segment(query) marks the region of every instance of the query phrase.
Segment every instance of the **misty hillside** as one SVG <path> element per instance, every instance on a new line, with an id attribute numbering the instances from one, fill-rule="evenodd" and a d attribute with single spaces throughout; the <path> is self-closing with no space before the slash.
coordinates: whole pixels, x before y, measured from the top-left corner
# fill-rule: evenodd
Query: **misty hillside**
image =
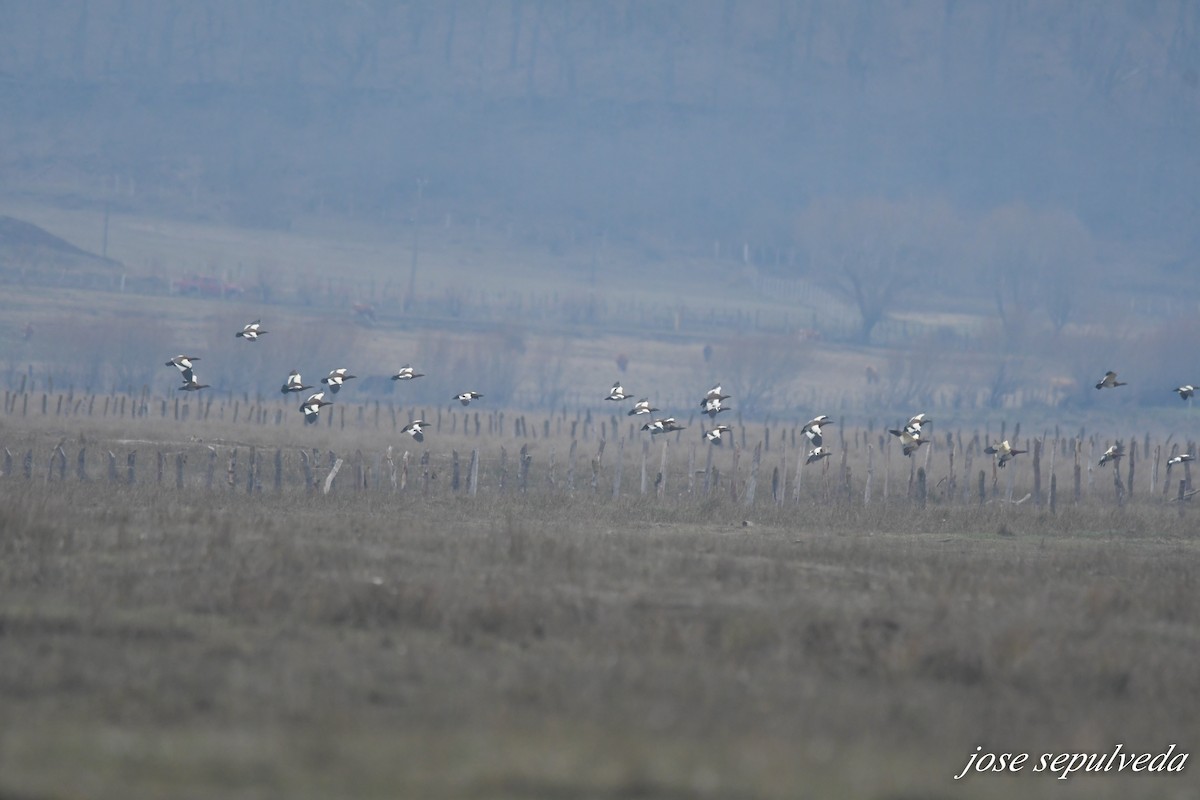
<path id="1" fill-rule="evenodd" d="M 1060 3 L 892 2 L 848 3 L 637 2 L 224 2 L 67 0 L 6 4 L 0 34 L 0 176 L 8 189 L 78 203 L 114 202 L 239 224 L 286 227 L 298 213 L 334 213 L 401 223 L 413 213 L 418 178 L 427 181 L 423 199 L 430 214 L 451 213 L 498 225 L 569 224 L 589 234 L 739 238 L 775 248 L 796 245 L 795 213 L 826 196 L 932 197 L 975 212 L 1014 203 L 1063 209 L 1111 237 L 1167 240 L 1176 257 L 1197 243 L 1194 229 L 1200 168 L 1200 6 L 1187 2 Z"/>

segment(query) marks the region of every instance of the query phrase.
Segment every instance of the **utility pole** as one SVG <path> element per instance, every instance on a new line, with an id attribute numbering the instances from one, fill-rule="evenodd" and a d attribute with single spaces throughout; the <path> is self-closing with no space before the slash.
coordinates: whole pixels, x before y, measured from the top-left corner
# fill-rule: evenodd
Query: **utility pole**
<path id="1" fill-rule="evenodd" d="M 414 226 L 410 273 L 408 289 L 404 304 L 405 311 L 411 310 L 415 298 L 416 278 L 419 250 L 419 239 L 423 200 L 423 191 L 427 183 L 426 179 L 418 178 L 416 182 L 417 192 L 417 201 L 416 210 L 413 222 Z"/>

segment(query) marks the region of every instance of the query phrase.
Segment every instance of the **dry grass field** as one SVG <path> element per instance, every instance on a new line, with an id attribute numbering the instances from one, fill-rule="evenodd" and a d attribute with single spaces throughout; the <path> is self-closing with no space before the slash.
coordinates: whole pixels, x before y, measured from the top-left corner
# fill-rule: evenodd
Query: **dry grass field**
<path id="1" fill-rule="evenodd" d="M 0 493 L 0 798 L 198 797 L 642 798 L 1195 797 L 1194 767 L 1181 773 L 1055 776 L 1031 771 L 1042 753 L 1193 750 L 1200 734 L 1200 605 L 1196 601 L 1200 554 L 1194 510 L 1142 489 L 1118 507 L 1104 469 L 1077 506 L 1068 499 L 1069 460 L 1058 460 L 1058 508 L 1003 502 L 1004 479 L 985 501 L 932 491 L 945 471 L 944 452 L 930 460 L 929 499 L 922 509 L 908 495 L 909 462 L 892 452 L 886 501 L 878 452 L 873 500 L 864 504 L 863 438 L 848 435 L 852 491 L 843 492 L 837 468 L 809 468 L 798 493 L 772 500 L 770 469 L 795 457 L 783 432 L 764 456 L 754 502 L 745 503 L 752 452 L 719 451 L 717 485 L 707 496 L 687 475 L 691 437 L 672 440 L 662 496 L 654 490 L 662 443 L 649 447 L 649 491 L 640 493 L 641 447 L 623 445 L 622 493 L 611 495 L 620 433 L 607 448 L 592 487 L 596 431 L 568 461 L 569 441 L 552 419 L 530 419 L 531 435 L 515 436 L 511 420 L 491 437 L 463 436 L 465 413 L 420 446 L 348 414 L 345 427 L 232 421 L 230 410 L 184 423 L 148 416 L 44 416 L 34 407 L 0 416 L 0 444 L 14 456 Z M 1032 755 L 1024 772 L 953 779 L 977 747 Z M 299 453 L 334 449 L 347 460 L 330 492 L 305 489 Z M 407 480 L 393 489 L 381 453 L 412 451 Z M 482 458 L 477 494 L 467 493 L 466 461 L 474 448 Z M 1030 489 L 1024 455 L 1012 465 L 1018 496 Z M 524 492 L 518 480 L 521 445 L 532 455 Z M 264 465 L 248 493 L 249 447 Z M 450 455 L 462 454 L 462 483 L 452 487 Z M 175 453 L 187 454 L 182 489 L 175 486 Z M 212 489 L 204 481 L 210 445 L 218 466 Z M 271 458 L 280 449 L 283 485 L 275 491 Z M 428 449 L 434 478 L 424 481 L 417 457 Z M 75 477 L 77 450 L 86 449 L 86 482 Z M 52 457 L 60 442 L 68 458 L 61 474 Z M 108 451 L 117 456 L 117 481 L 107 475 Z M 137 452 L 135 480 L 128 483 L 128 453 Z M 34 454 L 30 479 L 23 476 L 24 453 Z M 229 486 L 228 457 L 239 452 Z"/>
<path id="2" fill-rule="evenodd" d="M 1071 775 L 1033 772 L 1042 753 L 1192 752 L 1200 736 L 1200 541 L 1193 502 L 1173 502 L 1181 476 L 1159 470 L 1187 442 L 1191 408 L 1109 409 L 935 406 L 935 442 L 907 460 L 885 432 L 950 378 L 966 385 L 990 356 L 961 347 L 937 355 L 938 373 L 916 374 L 913 354 L 868 392 L 862 373 L 897 353 L 776 335 L 778 319 L 804 320 L 790 297 L 769 297 L 717 263 L 626 264 L 606 251 L 596 278 L 565 257 L 449 227 L 424 233 L 421 320 L 399 311 L 410 255 L 408 238 L 372 230 L 237 231 L 113 215 L 110 251 L 137 275 L 167 279 L 191 272 L 280 285 L 270 302 L 198 300 L 168 294 L 15 280 L 0 295 L 4 379 L 0 441 L 0 800 L 191 797 L 623 798 L 1193 798 L 1193 773 Z M 633 358 L 622 378 L 689 426 L 654 442 L 603 398 L 622 352 Z M 362 374 L 311 427 L 277 388 L 293 366 L 311 382 L 346 362 Z M 720 450 L 702 442 L 694 395 L 716 378 L 734 387 L 733 438 Z M 91 248 L 96 213 L 1 205 Z M 806 449 L 797 425 L 819 411 L 839 417 L 831 458 L 800 470 Z M 1023 772 L 954 779 L 976 747 L 1031 756 Z M 1036 476 L 1031 452 L 998 472 L 980 449 L 1000 432 L 1041 453 Z M 195 351 L 214 390 L 179 394 L 171 354 Z M 248 349 L 231 331 L 261 315 L 273 333 Z M 1116 472 L 1095 462 L 1114 437 L 1132 451 Z M 387 372 L 410 360 L 430 376 L 393 389 Z M 742 413 L 752 391 L 789 398 L 766 413 Z M 379 304 L 378 324 L 359 326 L 349 311 L 361 299 Z M 398 433 L 417 414 L 432 422 L 422 445 Z M 463 410 L 448 397 L 469 387 L 485 391 L 484 401 Z M 588 318 L 590 297 L 619 325 Z"/>

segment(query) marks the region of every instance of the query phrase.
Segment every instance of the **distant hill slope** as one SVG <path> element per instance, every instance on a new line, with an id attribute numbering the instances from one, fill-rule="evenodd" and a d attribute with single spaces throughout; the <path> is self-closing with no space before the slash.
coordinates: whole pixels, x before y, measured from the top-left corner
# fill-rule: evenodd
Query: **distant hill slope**
<path id="1" fill-rule="evenodd" d="M 0 271 L 21 270 L 48 266 L 86 271 L 95 270 L 115 271 L 122 266 L 120 262 L 84 250 L 34 224 L 8 216 L 0 215 Z"/>

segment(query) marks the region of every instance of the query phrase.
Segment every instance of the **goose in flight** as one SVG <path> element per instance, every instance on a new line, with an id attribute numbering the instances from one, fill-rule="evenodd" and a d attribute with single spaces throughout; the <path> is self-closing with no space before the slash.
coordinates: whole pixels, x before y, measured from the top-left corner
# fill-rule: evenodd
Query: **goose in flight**
<path id="1" fill-rule="evenodd" d="M 731 410 L 728 406 L 724 406 L 721 399 L 716 398 L 702 402 L 703 413 L 711 417 L 715 417 L 718 413 Z"/>
<path id="2" fill-rule="evenodd" d="M 902 430 L 889 429 L 889 433 L 898 436 L 901 442 L 903 452 L 905 456 L 910 456 L 918 450 L 921 445 L 928 443 L 929 440 L 921 437 L 919 428 L 911 430 L 907 427 Z"/>
<path id="3" fill-rule="evenodd" d="M 1111 461 L 1115 462 L 1124 456 L 1122 446 L 1119 442 L 1108 447 L 1099 460 L 1099 465 L 1103 466 Z"/>
<path id="4" fill-rule="evenodd" d="M 209 388 L 211 385 L 199 383 L 195 376 L 189 372 L 189 373 L 185 378 L 183 385 L 177 388 L 183 391 L 198 391 L 205 388 Z"/>
<path id="5" fill-rule="evenodd" d="M 722 393 L 722 385 L 717 384 L 705 394 L 700 403 L 701 408 L 704 408 L 706 404 L 715 401 L 719 402 L 731 398 L 731 395 Z"/>
<path id="6" fill-rule="evenodd" d="M 467 391 L 457 395 L 451 399 L 456 399 L 464 406 L 469 405 L 472 400 L 482 398 L 484 394 L 474 391 Z"/>
<path id="7" fill-rule="evenodd" d="M 1172 466 L 1184 463 L 1195 461 L 1195 456 L 1187 453 L 1182 453 L 1171 458 L 1167 461 L 1168 473 Z"/>
<path id="8" fill-rule="evenodd" d="M 1172 390 L 1177 392 L 1182 400 L 1189 400 L 1194 394 L 1196 388 L 1192 385 L 1184 385 Z"/>
<path id="9" fill-rule="evenodd" d="M 643 398 L 635 403 L 632 409 L 626 414 L 631 416 L 636 415 L 649 414 L 658 411 L 659 409 L 651 406 L 650 402 L 647 398 Z"/>
<path id="10" fill-rule="evenodd" d="M 1098 390 L 1105 388 L 1114 388 L 1120 386 L 1127 385 L 1126 382 L 1121 382 L 1117 380 L 1117 373 L 1113 371 L 1108 371 L 1100 381 L 1095 384 L 1095 388 Z"/>
<path id="11" fill-rule="evenodd" d="M 327 385 L 332 392 L 336 394 L 344 384 L 345 381 L 358 377 L 349 373 L 347 368 L 338 368 L 331 371 L 327 377 L 321 379 L 321 382 Z"/>
<path id="12" fill-rule="evenodd" d="M 424 373 L 416 373 L 414 368 L 410 365 L 406 364 L 397 371 L 397 373 L 390 378 L 395 381 L 404 380 L 412 380 L 424 376 Z"/>
<path id="13" fill-rule="evenodd" d="M 622 401 L 630 398 L 631 396 L 624 389 L 620 381 L 616 381 L 613 385 L 608 396 L 604 399 L 611 401 Z"/>
<path id="14" fill-rule="evenodd" d="M 242 330 L 235 333 L 235 337 L 242 338 L 248 341 L 257 341 L 258 337 L 269 332 L 261 328 L 261 320 L 256 320 L 244 326 Z"/>
<path id="15" fill-rule="evenodd" d="M 823 443 L 822 426 L 831 422 L 830 418 L 826 415 L 818 415 L 804 425 L 802 431 L 805 435 L 815 447 L 821 447 Z"/>
<path id="16" fill-rule="evenodd" d="M 732 431 L 729 425 L 719 425 L 704 433 L 704 438 L 713 445 L 722 446 L 722 434 Z"/>
<path id="17" fill-rule="evenodd" d="M 423 442 L 424 438 L 423 428 L 427 423 L 420 419 L 416 419 L 409 423 L 402 428 L 400 432 L 410 435 L 416 442 Z"/>
<path id="18" fill-rule="evenodd" d="M 175 366 L 180 372 L 184 383 L 190 382 L 193 377 L 193 362 L 201 359 L 199 357 L 183 355 L 177 355 L 165 363 L 166 366 Z"/>
<path id="19" fill-rule="evenodd" d="M 286 383 L 281 386 L 281 394 L 285 394 L 304 391 L 313 387 L 303 384 L 300 372 L 296 370 L 292 370 L 289 374 Z"/>
<path id="20" fill-rule="evenodd" d="M 831 455 L 830 450 L 821 446 L 817 446 L 809 452 L 805 464 L 813 464 Z"/>
<path id="21" fill-rule="evenodd" d="M 678 431 L 683 429 L 687 426 L 680 426 L 673 417 L 656 419 L 642 426 L 643 431 L 649 431 L 653 435 Z"/>
<path id="22" fill-rule="evenodd" d="M 312 424 L 317 422 L 320 410 L 324 406 L 332 405 L 332 402 L 324 400 L 324 391 L 320 391 L 309 395 L 299 408 L 304 415 L 306 423 Z"/>
<path id="23" fill-rule="evenodd" d="M 998 468 L 1004 468 L 1007 462 L 1014 458 L 1017 455 L 1028 452 L 1027 450 L 1021 450 L 1013 448 L 1007 439 L 996 445 L 989 445 L 983 452 L 992 455 L 999 455 L 998 464 Z"/>

